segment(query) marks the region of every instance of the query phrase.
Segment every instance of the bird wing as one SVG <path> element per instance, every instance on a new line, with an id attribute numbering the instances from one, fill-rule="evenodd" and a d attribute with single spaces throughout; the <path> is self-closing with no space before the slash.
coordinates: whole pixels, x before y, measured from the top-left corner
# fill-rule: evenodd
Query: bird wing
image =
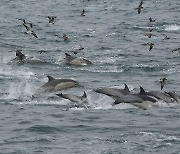
<path id="1" fill-rule="evenodd" d="M 29 27 L 25 24 L 23 22 L 23 26 L 27 29 L 25 30 L 30 31 L 30 27 Z"/>
<path id="2" fill-rule="evenodd" d="M 141 1 L 139 5 L 139 7 L 142 7 L 143 1 Z"/>
<path id="3" fill-rule="evenodd" d="M 39 37 L 33 32 L 32 31 L 32 35 L 37 38 Z"/>

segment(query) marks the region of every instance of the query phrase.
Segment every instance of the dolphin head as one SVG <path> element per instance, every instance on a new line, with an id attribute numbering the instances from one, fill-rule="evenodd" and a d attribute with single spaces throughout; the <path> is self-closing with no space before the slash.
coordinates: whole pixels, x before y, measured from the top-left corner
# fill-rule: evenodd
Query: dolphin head
<path id="1" fill-rule="evenodd" d="M 48 78 L 48 82 L 43 85 L 35 91 L 33 95 L 36 96 L 43 95 L 41 94 L 47 93 L 51 93 L 64 90 L 67 89 L 80 86 L 78 82 L 74 80 L 70 79 L 60 79 L 52 78 L 54 77 L 48 75 L 47 78 Z"/>

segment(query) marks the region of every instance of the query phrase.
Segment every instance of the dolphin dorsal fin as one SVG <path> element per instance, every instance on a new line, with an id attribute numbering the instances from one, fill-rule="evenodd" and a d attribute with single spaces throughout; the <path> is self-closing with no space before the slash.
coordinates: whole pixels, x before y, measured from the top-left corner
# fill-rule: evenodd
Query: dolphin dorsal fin
<path id="1" fill-rule="evenodd" d="M 81 98 L 81 99 L 86 98 L 87 98 L 87 95 L 85 91 L 84 92 Z"/>
<path id="2" fill-rule="evenodd" d="M 140 93 L 138 94 L 142 95 L 145 95 L 146 93 L 144 89 L 140 86 Z"/>
<path id="3" fill-rule="evenodd" d="M 48 82 L 51 81 L 56 79 L 48 75 L 47 78 L 48 76 Z"/>
<path id="4" fill-rule="evenodd" d="M 129 88 L 128 88 L 127 84 L 123 84 L 125 85 L 124 89 L 126 92 L 130 92 Z"/>

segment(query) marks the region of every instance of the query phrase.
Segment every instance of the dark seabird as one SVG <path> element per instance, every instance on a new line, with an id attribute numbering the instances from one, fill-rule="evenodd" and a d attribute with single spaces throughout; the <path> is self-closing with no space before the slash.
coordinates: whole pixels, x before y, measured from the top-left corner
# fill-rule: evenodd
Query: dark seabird
<path id="1" fill-rule="evenodd" d="M 172 52 L 174 52 L 179 51 L 180 54 L 180 48 L 175 48 L 177 49 L 173 49 Z"/>
<path id="2" fill-rule="evenodd" d="M 141 12 L 141 10 L 143 7 L 142 8 L 143 1 L 141 1 L 139 5 L 136 9 L 138 10 L 138 14 L 142 13 Z"/>
<path id="3" fill-rule="evenodd" d="M 150 27 L 149 32 L 151 32 L 155 29 L 151 28 Z"/>
<path id="4" fill-rule="evenodd" d="M 149 51 L 151 51 L 153 47 L 154 43 L 150 42 L 147 43 L 147 44 L 149 47 Z"/>
<path id="5" fill-rule="evenodd" d="M 32 26 L 32 23 L 28 22 L 27 23 L 25 19 L 17 19 L 23 21 L 23 24 L 29 24 L 29 25 L 32 29 L 33 24 Z"/>
<path id="6" fill-rule="evenodd" d="M 81 16 L 85 16 L 85 10 L 83 9 L 81 13 Z"/>
<path id="7" fill-rule="evenodd" d="M 31 34 L 35 37 L 38 38 L 38 36 L 33 32 L 35 31 L 32 31 L 30 27 L 29 27 L 25 24 L 23 22 L 23 26 L 26 28 L 27 32 L 25 33 L 30 34 Z"/>
<path id="8" fill-rule="evenodd" d="M 152 33 L 146 33 L 145 36 L 148 36 L 146 37 L 150 38 L 152 37 Z"/>
<path id="9" fill-rule="evenodd" d="M 65 34 L 63 34 L 63 38 L 65 42 L 66 41 L 68 40 L 68 36 Z"/>
<path id="10" fill-rule="evenodd" d="M 163 40 L 167 40 L 171 38 L 166 35 L 165 36 L 163 39 Z"/>
<path id="11" fill-rule="evenodd" d="M 54 24 L 54 23 L 56 16 L 48 16 L 49 22 L 49 24 Z"/>
<path id="12" fill-rule="evenodd" d="M 162 90 L 165 84 L 165 81 L 168 79 L 165 77 L 160 79 L 161 89 Z"/>
<path id="13" fill-rule="evenodd" d="M 75 54 L 79 53 L 77 52 L 85 49 L 82 47 L 79 48 L 74 50 L 73 53 Z"/>
<path id="14" fill-rule="evenodd" d="M 44 51 L 44 53 L 47 51 L 43 50 L 39 50 L 39 52 L 41 55 Z"/>
<path id="15" fill-rule="evenodd" d="M 155 19 L 152 19 L 150 16 L 149 21 L 150 22 L 155 22 Z"/>

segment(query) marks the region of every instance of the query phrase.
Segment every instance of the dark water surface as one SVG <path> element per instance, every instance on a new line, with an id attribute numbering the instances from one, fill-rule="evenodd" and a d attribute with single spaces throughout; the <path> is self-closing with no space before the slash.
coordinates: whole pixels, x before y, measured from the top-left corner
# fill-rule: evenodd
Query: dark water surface
<path id="1" fill-rule="evenodd" d="M 30 0 L 26 1 L 16 0 L 0 0 L 0 18 L 1 22 L 0 39 L 0 119 L 0 153 L 4 154 L 61 153 L 73 154 L 76 153 L 100 154 L 129 153 L 158 153 L 167 154 L 171 153 L 176 154 L 180 152 L 180 124 L 179 120 L 180 116 L 180 106 L 177 104 L 168 104 L 158 101 L 159 107 L 146 110 L 139 109 L 127 104 L 121 104 L 114 107 L 110 106 L 113 101 L 110 97 L 96 93 L 92 90 L 101 87 L 118 87 L 123 88 L 125 82 L 133 92 L 139 92 L 139 86 L 143 87 L 147 90 L 160 90 L 159 78 L 165 77 L 168 79 L 163 90 L 168 91 L 175 91 L 180 95 L 180 52 L 170 52 L 176 48 L 180 48 L 180 0 L 148 0 L 144 1 L 142 12 L 139 15 L 135 9 L 139 5 L 140 1 L 127 0 L 92 0 L 88 1 L 84 0 L 66 0 L 62 1 L 54 0 Z M 47 81 L 47 74 L 57 78 L 68 78 L 77 80 L 83 87 L 62 91 L 66 93 L 81 95 L 85 91 L 86 91 L 91 108 L 87 109 L 68 106 L 69 101 L 54 96 L 31 100 L 32 93 Z M 76 55 L 92 61 L 93 65 L 79 67 L 66 65 L 62 65 L 59 61 L 63 59 L 65 51 L 72 54 L 72 50 L 81 47 L 85 48 Z M 22 48 L 24 55 L 34 56 L 48 62 L 44 64 L 27 64 L 21 65 L 9 63 L 15 56 L 15 51 Z M 32 23 L 34 32 L 38 35 L 38 38 L 25 34 L 26 30 L 23 26 L 19 18 L 23 18 Z M 48 24 L 48 20 L 47 16 L 56 16 L 55 24 Z M 147 38 L 146 34 L 150 28 L 154 28 L 152 38 Z M 145 44 L 149 42 L 153 42 L 154 46 L 152 50 L 148 51 L 149 47 Z M 69 37 L 69 41 L 64 41 L 62 37 L 64 32 Z M 153 23 L 148 22 L 150 16 L 157 21 Z M 84 8 L 86 16 L 79 16 Z M 38 50 L 45 50 L 45 53 L 39 54 Z M 166 34 L 170 39 L 164 39 Z"/>

